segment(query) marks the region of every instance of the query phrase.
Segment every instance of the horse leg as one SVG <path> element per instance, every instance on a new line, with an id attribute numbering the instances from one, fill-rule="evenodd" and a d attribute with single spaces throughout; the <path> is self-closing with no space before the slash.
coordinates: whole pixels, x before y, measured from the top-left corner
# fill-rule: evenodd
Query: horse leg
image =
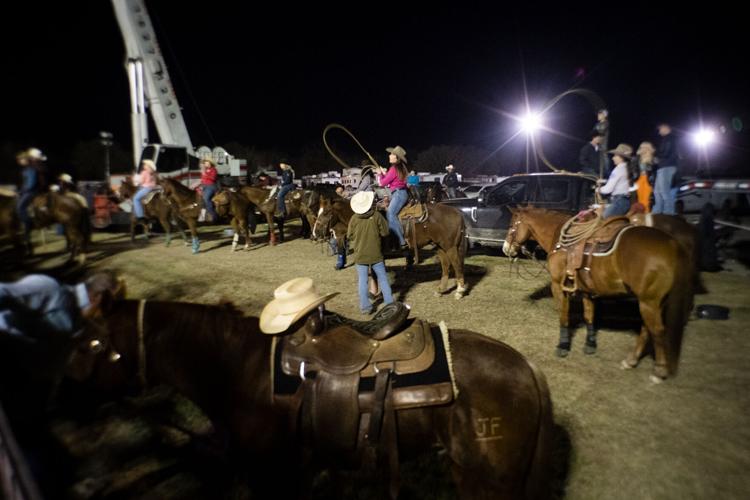
<path id="1" fill-rule="evenodd" d="M 235 252 L 237 250 L 239 239 L 239 233 L 238 222 L 236 217 L 234 217 L 231 221 L 231 225 L 233 229 L 234 233 L 232 241 L 232 252 Z"/>
<path id="2" fill-rule="evenodd" d="M 463 261 L 463 257 L 459 249 L 460 248 L 452 247 L 447 252 L 450 262 L 450 264 L 454 271 L 456 280 L 456 291 L 454 295 L 457 300 L 463 297 L 467 289 L 464 280 Z"/>
<path id="3" fill-rule="evenodd" d="M 165 240 L 165 246 L 170 246 L 171 242 L 171 225 L 168 219 L 167 214 L 163 213 L 160 213 L 158 219 L 166 233 Z"/>
<path id="4" fill-rule="evenodd" d="M 584 354 L 594 354 L 597 349 L 597 333 L 594 326 L 595 307 L 594 300 L 588 295 L 583 295 L 584 319 L 586 324 L 587 332 L 584 348 Z"/>
<path id="5" fill-rule="evenodd" d="M 196 219 L 190 217 L 187 221 L 190 231 L 192 238 L 192 254 L 198 254 L 200 250 L 200 244 L 197 231 L 197 224 Z"/>
<path id="6" fill-rule="evenodd" d="M 554 277 L 551 286 L 552 292 L 558 305 L 559 311 L 560 332 L 559 337 L 559 342 L 556 349 L 556 353 L 558 357 L 566 357 L 569 353 L 571 346 L 571 339 L 569 323 L 569 296 L 562 289 L 561 283 L 556 281 Z"/>
<path id="7" fill-rule="evenodd" d="M 276 239 L 274 230 L 273 213 L 268 213 L 267 211 L 266 216 L 268 226 L 269 236 L 269 242 L 271 246 L 275 246 L 276 244 Z"/>
<path id="8" fill-rule="evenodd" d="M 449 274 L 450 269 L 449 264 L 448 257 L 445 250 L 438 248 L 437 252 L 439 261 L 441 266 L 441 279 L 439 284 L 438 289 L 435 295 L 438 296 L 447 292 L 448 288 Z"/>
<path id="9" fill-rule="evenodd" d="M 131 243 L 135 244 L 135 238 L 136 220 L 135 216 L 131 216 L 130 234 L 131 238 Z"/>
<path id="10" fill-rule="evenodd" d="M 650 377 L 652 382 L 658 383 L 667 378 L 669 371 L 667 361 L 667 346 L 666 331 L 664 323 L 662 319 L 662 311 L 658 301 L 654 304 L 644 300 L 639 302 L 639 308 L 644 322 L 644 326 L 650 331 L 654 346 L 654 352 L 655 362 L 653 371 Z"/>
<path id="11" fill-rule="evenodd" d="M 650 336 L 648 329 L 645 324 L 643 324 L 638 339 L 637 337 L 635 348 L 621 363 L 621 369 L 628 369 L 635 368 L 638 364 L 643 355 Z"/>

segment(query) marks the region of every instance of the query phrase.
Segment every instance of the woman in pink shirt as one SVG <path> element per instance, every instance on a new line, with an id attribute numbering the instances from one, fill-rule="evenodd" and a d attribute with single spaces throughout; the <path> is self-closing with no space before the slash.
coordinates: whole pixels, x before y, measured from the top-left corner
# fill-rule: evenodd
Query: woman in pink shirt
<path id="1" fill-rule="evenodd" d="M 143 160 L 141 163 L 141 172 L 136 177 L 137 183 L 140 187 L 133 198 L 133 208 L 136 216 L 140 223 L 145 220 L 143 204 L 140 200 L 156 187 L 157 183 L 156 176 L 156 168 L 154 162 L 150 160 Z"/>
<path id="2" fill-rule="evenodd" d="M 398 237 L 401 249 L 405 249 L 407 245 L 400 222 L 398 218 L 398 214 L 408 200 L 407 183 L 408 171 L 406 165 L 407 163 L 406 152 L 401 146 L 397 146 L 385 149 L 389 153 L 389 159 L 390 167 L 384 175 L 382 168 L 379 183 L 381 187 L 388 187 L 391 192 L 390 202 L 387 209 L 387 217 L 389 229 L 395 233 Z"/>

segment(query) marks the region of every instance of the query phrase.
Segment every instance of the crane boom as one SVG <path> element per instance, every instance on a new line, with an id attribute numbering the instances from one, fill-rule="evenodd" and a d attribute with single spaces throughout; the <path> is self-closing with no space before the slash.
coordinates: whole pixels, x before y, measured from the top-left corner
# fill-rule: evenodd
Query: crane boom
<path id="1" fill-rule="evenodd" d="M 131 125 L 133 132 L 133 149 L 134 159 L 137 166 L 143 150 L 149 142 L 146 109 L 150 111 L 160 138 L 160 142 L 167 145 L 185 148 L 188 154 L 193 154 L 193 147 L 168 73 L 166 64 L 157 41 L 155 32 L 143 0 L 111 0 L 124 41 L 127 55 L 126 65 L 130 86 L 131 112 Z"/>

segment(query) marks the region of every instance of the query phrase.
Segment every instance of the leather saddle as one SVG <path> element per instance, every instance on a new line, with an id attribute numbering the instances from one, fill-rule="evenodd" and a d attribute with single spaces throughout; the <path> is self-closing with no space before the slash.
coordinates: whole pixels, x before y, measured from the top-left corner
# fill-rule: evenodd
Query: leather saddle
<path id="1" fill-rule="evenodd" d="M 629 219 L 623 216 L 609 218 L 605 220 L 599 220 L 597 229 L 589 237 L 572 245 L 561 247 L 567 252 L 566 259 L 566 277 L 562 285 L 563 291 L 571 293 L 576 292 L 579 288 L 578 278 L 580 270 L 590 272 L 591 259 L 596 254 L 604 254 L 613 251 L 618 241 L 618 237 L 624 229 L 631 226 Z"/>
<path id="2" fill-rule="evenodd" d="M 142 200 L 143 205 L 146 205 L 150 203 L 154 198 L 155 197 L 163 192 L 163 190 L 160 186 L 151 190 Z"/>
<path id="3" fill-rule="evenodd" d="M 280 355 L 275 355 L 284 376 L 298 377 L 303 381 L 291 398 L 295 422 L 303 439 L 323 461 L 351 464 L 361 461 L 367 443 L 371 449 L 380 442 L 381 429 L 387 437 L 382 447 L 391 461 L 397 456 L 395 429 L 395 410 L 445 404 L 453 400 L 453 387 L 449 377 L 437 383 L 421 381 L 414 385 L 394 387 L 394 380 L 418 376 L 431 369 L 436 359 L 436 343 L 429 323 L 419 320 L 408 320 L 408 307 L 398 302 L 387 306 L 370 322 L 355 321 L 333 314 L 322 317 L 316 314 L 310 315 L 304 326 L 291 335 L 279 340 Z"/>
<path id="4" fill-rule="evenodd" d="M 404 206 L 400 211 L 398 215 L 399 218 L 402 222 L 408 219 L 414 219 L 420 222 L 425 219 L 428 212 L 426 205 L 420 202 L 416 201 L 412 201 L 404 205 Z"/>

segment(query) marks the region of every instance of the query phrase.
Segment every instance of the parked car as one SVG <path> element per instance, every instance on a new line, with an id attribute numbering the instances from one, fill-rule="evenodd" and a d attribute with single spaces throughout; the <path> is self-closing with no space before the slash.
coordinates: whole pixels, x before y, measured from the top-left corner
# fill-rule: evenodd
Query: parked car
<path id="1" fill-rule="evenodd" d="M 692 179 L 683 181 L 678 189 L 675 210 L 678 214 L 693 213 L 699 213 L 705 204 L 712 203 L 717 210 L 727 213 L 747 210 L 750 181 L 746 180 L 726 179 L 720 180 Z"/>
<path id="2" fill-rule="evenodd" d="M 492 187 L 496 185 L 496 183 L 491 184 L 475 184 L 469 185 L 463 188 L 459 188 L 460 191 L 463 192 L 466 197 L 471 198 L 475 198 L 479 196 L 481 191 L 486 190 L 486 188 Z"/>
<path id="3" fill-rule="evenodd" d="M 595 200 L 596 177 L 578 174 L 560 173 L 539 173 L 535 174 L 520 174 L 509 177 L 497 184 L 488 188 L 477 198 L 447 200 L 442 202 L 460 209 L 467 225 L 467 237 L 471 245 L 481 244 L 485 246 L 502 247 L 511 218 L 509 207 L 531 204 L 537 207 L 569 211 L 573 214 L 593 204 Z"/>

